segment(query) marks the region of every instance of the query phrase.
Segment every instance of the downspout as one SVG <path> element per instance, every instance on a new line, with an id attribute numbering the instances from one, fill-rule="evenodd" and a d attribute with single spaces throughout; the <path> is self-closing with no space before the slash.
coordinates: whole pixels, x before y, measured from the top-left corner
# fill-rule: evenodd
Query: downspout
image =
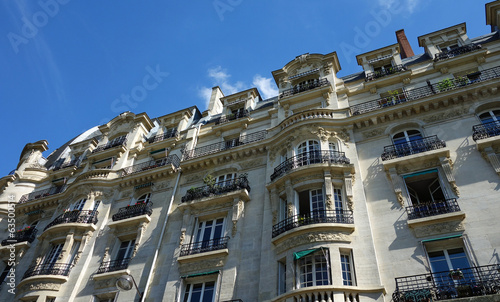
<path id="1" fill-rule="evenodd" d="M 141 300 L 140 299 L 141 302 L 145 301 L 150 284 L 153 273 L 154 267 L 155 267 L 161 245 L 166 228 L 169 215 L 174 199 L 178 186 L 181 174 L 182 174 L 182 171 L 179 167 L 178 171 L 176 183 L 174 187 L 166 215 L 163 225 L 162 231 L 155 251 L 153 260 L 150 269 L 148 277 Z"/>

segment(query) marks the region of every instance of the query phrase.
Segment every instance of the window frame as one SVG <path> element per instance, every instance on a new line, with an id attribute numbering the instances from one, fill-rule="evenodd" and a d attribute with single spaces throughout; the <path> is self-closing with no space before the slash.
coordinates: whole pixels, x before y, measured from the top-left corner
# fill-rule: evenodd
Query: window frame
<path id="1" fill-rule="evenodd" d="M 295 285 L 296 289 L 333 284 L 330 261 L 330 253 L 328 248 L 322 248 L 310 254 L 299 259 L 295 260 L 296 273 L 295 274 Z M 317 278 L 318 272 L 322 274 L 326 273 L 326 280 L 327 284 L 318 284 L 318 280 Z M 303 280 L 302 277 L 310 274 L 313 280 Z M 304 271 L 309 262 L 310 264 L 311 272 Z M 318 263 L 316 257 L 323 257 L 324 261 Z M 321 264 L 324 268 L 322 266 L 320 271 L 317 270 L 317 264 Z M 312 285 L 307 285 L 307 283 L 312 283 Z M 306 261 L 309 261 L 307 264 Z"/>
<path id="2" fill-rule="evenodd" d="M 356 278 L 354 262 L 354 258 L 353 255 L 352 250 L 348 250 L 350 251 L 341 251 L 340 254 L 340 264 L 341 268 L 340 270 L 341 272 L 343 285 L 348 286 L 355 286 L 357 285 Z M 344 276 L 346 275 L 350 276 L 347 278 Z M 347 258 L 347 262 L 343 260 Z"/>
<path id="3" fill-rule="evenodd" d="M 439 184 L 439 188 L 440 188 L 444 198 L 443 202 L 448 199 L 452 198 L 450 190 L 448 190 L 445 180 L 442 175 L 440 169 L 436 168 L 423 170 L 402 175 L 403 181 L 405 188 L 407 196 L 407 204 L 410 206 L 417 206 L 423 204 L 434 203 L 442 200 L 435 200 L 432 192 L 429 192 L 432 200 L 426 201 L 422 201 L 417 197 L 416 201 L 418 201 L 414 205 L 412 197 L 413 195 L 410 191 L 411 188 L 414 192 L 416 190 L 409 187 L 406 179 L 412 177 L 419 176 L 413 174 L 426 173 L 437 173 L 436 179 Z"/>

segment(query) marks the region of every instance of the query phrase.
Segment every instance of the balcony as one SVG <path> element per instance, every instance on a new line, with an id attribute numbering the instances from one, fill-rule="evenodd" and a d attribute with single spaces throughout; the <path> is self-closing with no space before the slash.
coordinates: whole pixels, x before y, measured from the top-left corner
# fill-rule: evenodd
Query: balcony
<path id="1" fill-rule="evenodd" d="M 330 84 L 328 80 L 326 79 L 315 79 L 315 80 L 308 83 L 304 85 L 298 84 L 300 85 L 295 85 L 293 88 L 285 90 L 279 95 L 279 99 L 280 99 L 291 96 L 297 94 L 302 93 L 302 92 L 314 89 L 318 87 L 326 86 Z"/>
<path id="2" fill-rule="evenodd" d="M 477 44 L 468 44 L 470 45 L 466 45 L 452 49 L 451 50 L 442 52 L 435 55 L 434 61 L 438 61 L 443 60 L 457 56 L 477 50 L 482 49 L 481 45 Z"/>
<path id="3" fill-rule="evenodd" d="M 468 75 L 464 77 L 459 77 L 451 79 L 447 79 L 437 83 L 431 84 L 428 82 L 426 86 L 406 90 L 405 88 L 402 94 L 398 94 L 396 102 L 387 102 L 388 98 L 382 98 L 354 105 L 350 107 L 351 113 L 353 115 L 357 115 L 403 103 L 420 99 L 452 90 L 460 89 L 467 86 L 483 82 L 500 77 L 500 65 L 480 72 Z"/>
<path id="4" fill-rule="evenodd" d="M 183 154 L 183 161 L 200 157 L 224 151 L 229 149 L 248 144 L 263 140 L 266 138 L 267 131 L 263 130 L 245 135 L 240 135 L 239 139 L 218 143 L 213 144 L 189 150 L 186 150 Z"/>
<path id="5" fill-rule="evenodd" d="M 213 185 L 208 185 L 195 188 L 192 188 L 187 191 L 186 195 L 181 198 L 181 202 L 183 203 L 209 196 L 218 195 L 239 190 L 245 189 L 250 192 L 250 187 L 246 176 L 241 176 L 234 179 L 216 183 Z"/>
<path id="6" fill-rule="evenodd" d="M 405 66 L 401 65 L 396 65 L 386 70 L 382 70 L 373 72 L 366 73 L 365 78 L 366 82 L 374 80 L 397 73 L 408 70 Z"/>
<path id="7" fill-rule="evenodd" d="M 30 201 L 38 199 L 63 192 L 65 188 L 64 186 L 60 186 L 58 187 L 52 187 L 48 189 L 31 192 L 31 193 L 21 196 L 20 201 L 19 199 L 19 204 L 25 203 Z"/>
<path id="8" fill-rule="evenodd" d="M 179 168 L 180 164 L 180 160 L 178 156 L 174 154 L 175 155 L 170 155 L 161 159 L 156 160 L 152 160 L 147 162 L 131 166 L 125 168 L 124 167 L 122 176 L 124 176 L 144 171 L 149 170 L 167 165 L 172 165 L 176 168 Z"/>
<path id="9" fill-rule="evenodd" d="M 76 158 L 68 162 L 60 164 L 61 165 L 56 165 L 53 169 L 53 171 L 56 171 L 70 167 L 76 166 L 79 160 L 80 159 Z"/>
<path id="10" fill-rule="evenodd" d="M 493 121 L 488 123 L 476 125 L 472 127 L 473 133 L 473 140 L 476 141 L 482 139 L 493 137 L 500 135 L 500 123 L 498 122 Z"/>
<path id="11" fill-rule="evenodd" d="M 152 212 L 152 207 L 153 203 L 152 202 L 149 202 L 145 203 L 137 203 L 133 205 L 120 208 L 117 213 L 112 216 L 112 221 L 117 221 L 134 217 L 142 215 L 146 215 L 151 216 Z"/>
<path id="12" fill-rule="evenodd" d="M 100 274 L 112 272 L 120 270 L 124 270 L 128 268 L 128 265 L 131 259 L 132 258 L 125 258 L 125 259 L 102 262 L 98 270 L 97 270 L 96 274 Z"/>
<path id="13" fill-rule="evenodd" d="M 49 275 L 68 276 L 73 266 L 72 264 L 49 263 L 45 264 L 30 267 L 24 274 L 22 279 L 25 279 L 34 276 L 45 275 Z"/>
<path id="14" fill-rule="evenodd" d="M 70 223 L 94 224 L 98 222 L 97 216 L 99 211 L 87 210 L 83 211 L 77 210 L 72 210 L 74 211 L 69 211 L 62 214 L 56 218 L 44 228 L 44 232 L 51 227 L 56 225 Z"/>
<path id="15" fill-rule="evenodd" d="M 500 266 L 496 264 L 484 266 L 464 268 L 457 270 L 423 274 L 396 278 L 396 290 L 392 296 L 394 302 L 405 302 L 409 301 L 416 302 L 422 302 L 455 299 L 466 297 L 492 295 L 497 294 L 500 290 Z"/>
<path id="16" fill-rule="evenodd" d="M 389 160 L 402 157 L 420 153 L 433 150 L 441 149 L 446 147 L 445 141 L 441 140 L 435 135 L 433 136 L 426 137 L 408 142 L 386 146 L 384 147 L 384 151 L 381 156 L 382 161 Z"/>
<path id="17" fill-rule="evenodd" d="M 26 241 L 30 243 L 34 241 L 36 237 L 36 234 L 38 230 L 34 227 L 31 227 L 12 233 L 9 234 L 9 239 L 2 240 L 1 245 L 4 246 L 21 242 L 25 242 Z"/>
<path id="18" fill-rule="evenodd" d="M 443 201 L 438 201 L 426 203 L 422 203 L 417 205 L 406 207 L 406 211 L 408 215 L 409 220 L 427 217 L 456 212 L 460 212 L 460 208 L 456 199 L 452 197 L 451 199 L 447 199 Z"/>
<path id="19" fill-rule="evenodd" d="M 165 140 L 173 137 L 177 137 L 179 134 L 179 132 L 175 129 L 171 129 L 166 132 L 165 133 L 154 136 L 148 139 L 148 143 L 151 144 L 156 142 Z"/>
<path id="20" fill-rule="evenodd" d="M 247 110 L 243 110 L 243 111 L 233 114 L 225 115 L 217 119 L 215 122 L 216 125 L 223 124 L 234 120 L 248 116 L 249 114 Z"/>
<path id="21" fill-rule="evenodd" d="M 127 141 L 126 137 L 123 137 L 123 138 L 109 142 L 106 144 L 98 147 L 92 151 L 92 155 L 93 154 L 109 149 L 119 146 L 123 146 L 125 145 Z"/>
<path id="22" fill-rule="evenodd" d="M 273 173 L 270 177 L 272 181 L 284 175 L 290 171 L 298 168 L 304 166 L 315 164 L 326 163 L 333 164 L 349 164 L 350 160 L 346 158 L 344 152 L 334 151 L 311 151 L 309 152 L 305 152 L 299 155 L 290 158 L 283 162 L 275 168 Z"/>
<path id="23" fill-rule="evenodd" d="M 180 252 L 180 257 L 185 256 L 197 254 L 207 252 L 219 250 L 223 249 L 227 249 L 227 245 L 229 238 L 228 236 L 220 238 L 204 241 L 187 244 L 182 245 Z"/>
<path id="24" fill-rule="evenodd" d="M 348 210 L 324 210 L 322 211 L 314 211 L 310 213 L 303 215 L 296 215 L 285 219 L 277 224 L 273 225 L 272 234 L 272 238 L 273 238 L 289 230 L 303 226 L 315 224 L 326 223 L 333 223 L 354 224 L 352 211 Z"/>

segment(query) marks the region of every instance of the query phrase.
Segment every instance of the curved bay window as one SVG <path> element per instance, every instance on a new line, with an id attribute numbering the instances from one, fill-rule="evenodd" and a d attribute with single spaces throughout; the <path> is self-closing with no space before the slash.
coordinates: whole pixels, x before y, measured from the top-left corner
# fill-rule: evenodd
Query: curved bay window
<path id="1" fill-rule="evenodd" d="M 296 285 L 297 288 L 326 285 L 331 285 L 332 283 L 330 271 L 329 250 L 325 248 L 319 248 L 315 249 L 307 250 L 294 253 L 297 268 Z"/>
<path id="2" fill-rule="evenodd" d="M 320 162 L 320 157 L 321 153 L 320 152 L 321 150 L 319 142 L 314 140 L 308 140 L 298 145 L 297 150 L 297 163 L 299 166 L 311 164 Z"/>

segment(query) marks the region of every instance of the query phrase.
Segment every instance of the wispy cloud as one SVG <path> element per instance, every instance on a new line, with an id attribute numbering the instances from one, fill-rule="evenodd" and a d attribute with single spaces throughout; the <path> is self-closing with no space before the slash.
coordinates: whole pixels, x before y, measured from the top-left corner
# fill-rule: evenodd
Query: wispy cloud
<path id="1" fill-rule="evenodd" d="M 213 86 L 219 86 L 224 94 L 227 95 L 233 94 L 251 87 L 249 85 L 241 81 L 231 82 L 231 76 L 226 69 L 224 69 L 220 66 L 217 67 L 211 68 L 207 71 L 208 76 L 212 81 Z M 254 76 L 252 84 L 258 89 L 264 99 L 278 95 L 278 90 L 273 83 L 271 78 L 265 78 L 258 74 Z M 205 101 L 205 106 L 207 107 L 210 100 L 212 89 L 208 87 L 200 87 L 197 95 Z"/>

